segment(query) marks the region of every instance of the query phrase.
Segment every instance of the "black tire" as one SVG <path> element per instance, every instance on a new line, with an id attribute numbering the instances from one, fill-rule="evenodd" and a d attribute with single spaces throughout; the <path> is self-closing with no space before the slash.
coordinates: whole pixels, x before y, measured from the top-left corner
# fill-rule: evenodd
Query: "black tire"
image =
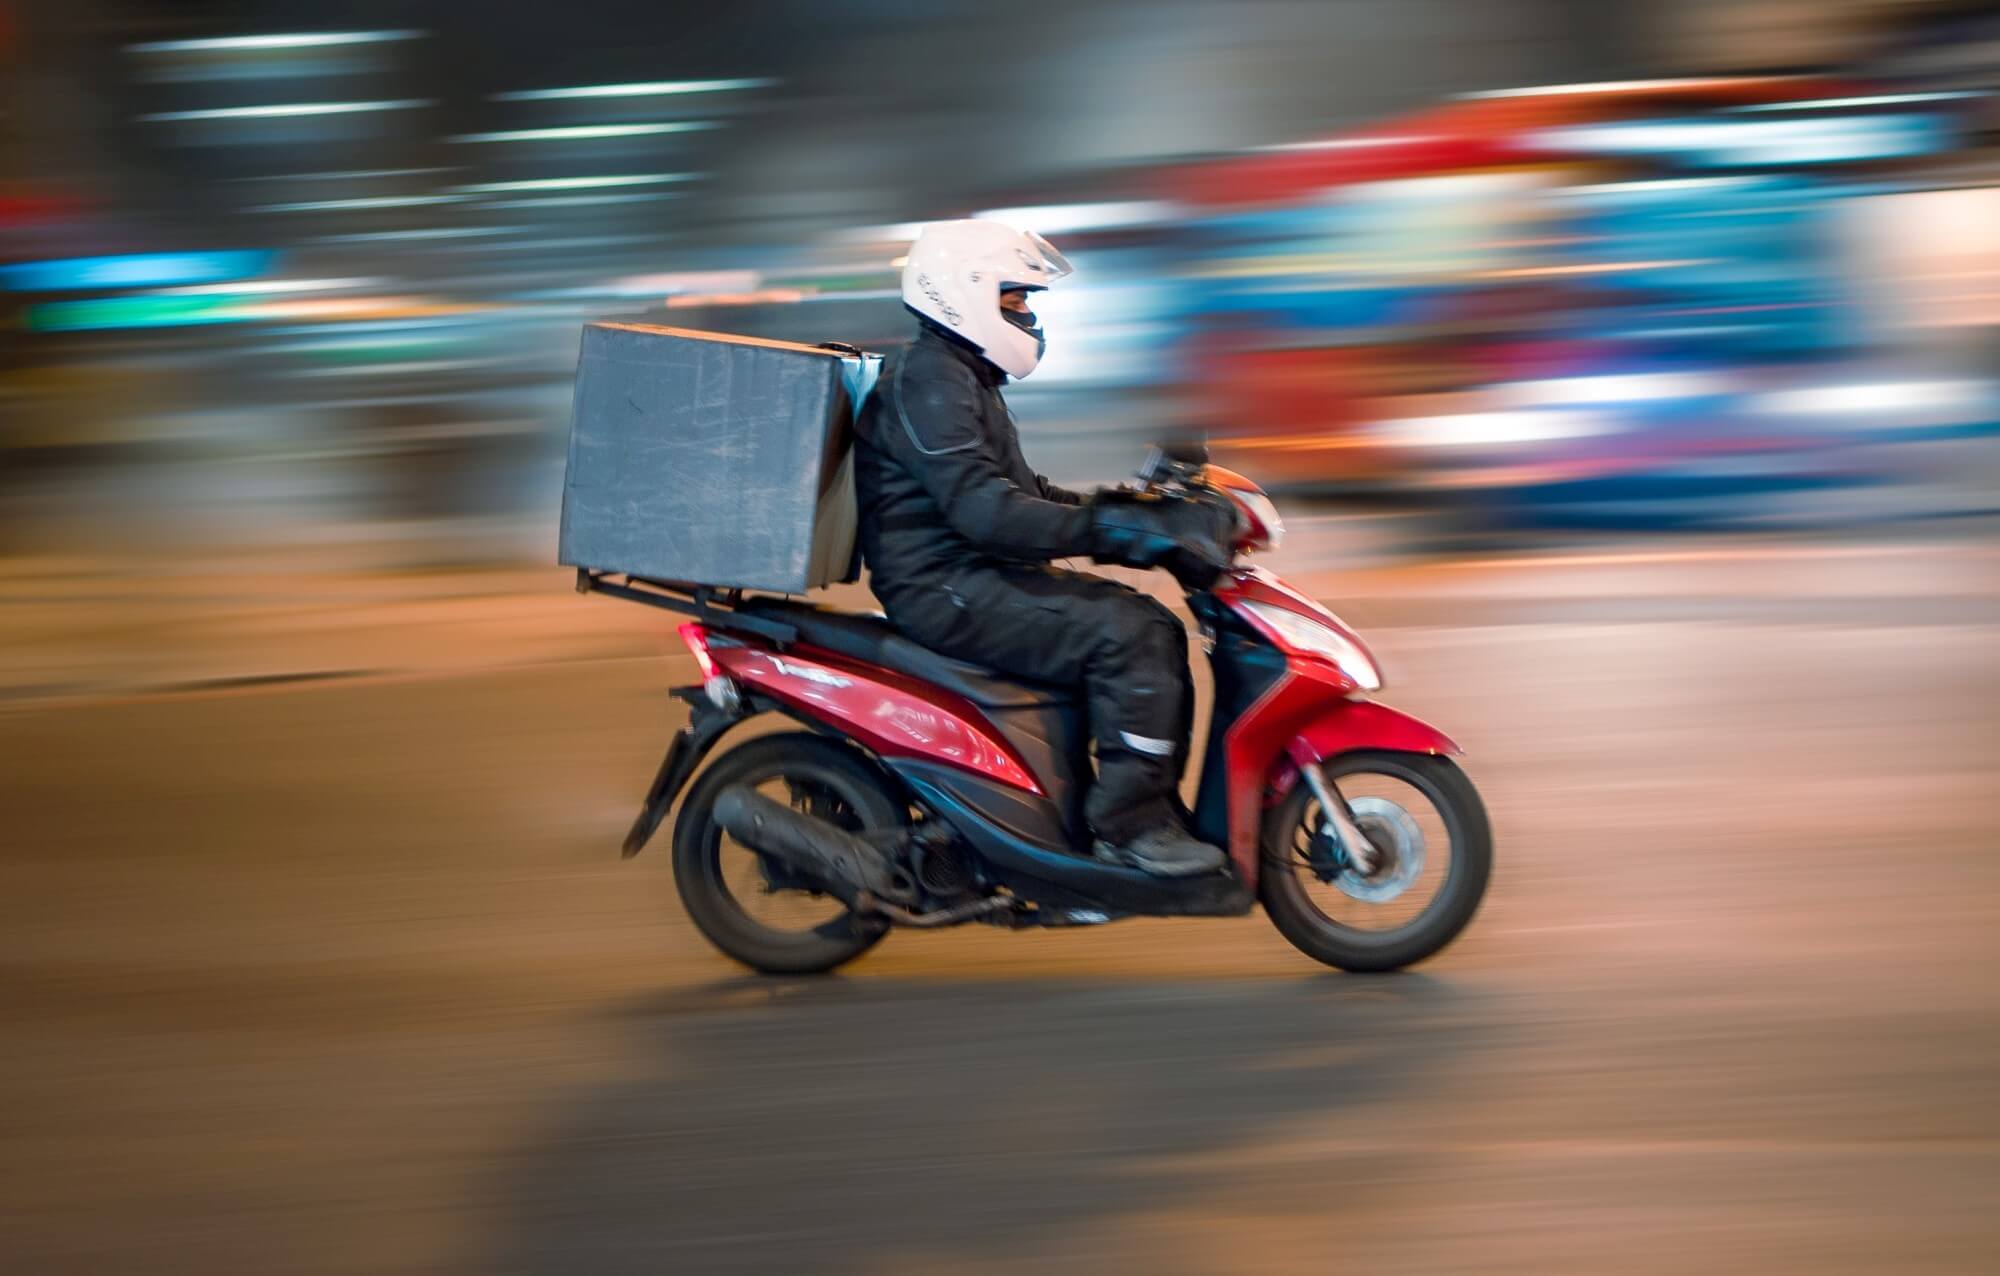
<path id="1" fill-rule="evenodd" d="M 1492 869 L 1492 834 L 1484 807 L 1473 784 L 1456 765 L 1444 757 L 1398 752 L 1366 752 L 1344 755 L 1327 764 L 1325 775 L 1336 781 L 1348 775 L 1366 774 L 1392 777 L 1421 792 L 1432 804 L 1450 839 L 1451 858 L 1443 885 L 1415 919 L 1391 931 L 1373 932 L 1335 922 L 1315 905 L 1292 857 L 1292 836 L 1315 803 L 1307 785 L 1301 783 L 1271 812 L 1266 824 L 1259 894 L 1266 911 L 1281 934 L 1301 952 L 1329 966 L 1359 974 L 1397 970 L 1434 955 L 1457 937 L 1471 920 L 1484 895 Z"/>
<path id="2" fill-rule="evenodd" d="M 761 736 L 728 752 L 705 770 L 689 791 L 675 823 L 672 854 L 675 880 L 684 908 L 701 933 L 724 954 L 757 971 L 770 974 L 815 974 L 832 970 L 866 952 L 884 936 L 887 924 L 845 911 L 808 931 L 775 930 L 749 915 L 732 894 L 722 872 L 723 831 L 713 818 L 714 801 L 724 789 L 739 783 L 755 785 L 778 779 L 807 783 L 838 796 L 857 831 L 887 829 L 908 821 L 908 809 L 876 766 L 852 747 L 802 732 Z"/>

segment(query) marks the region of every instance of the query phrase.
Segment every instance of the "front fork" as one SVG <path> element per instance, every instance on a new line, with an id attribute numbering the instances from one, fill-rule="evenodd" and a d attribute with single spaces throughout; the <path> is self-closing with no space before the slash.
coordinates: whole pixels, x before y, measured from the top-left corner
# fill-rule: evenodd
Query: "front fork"
<path id="1" fill-rule="evenodd" d="M 1376 872 L 1378 852 L 1356 823 L 1351 809 L 1336 783 L 1326 777 L 1321 762 L 1313 761 L 1300 765 L 1302 778 L 1318 802 L 1326 821 L 1322 831 L 1330 831 L 1334 842 L 1334 864 L 1348 866 L 1364 877 Z"/>

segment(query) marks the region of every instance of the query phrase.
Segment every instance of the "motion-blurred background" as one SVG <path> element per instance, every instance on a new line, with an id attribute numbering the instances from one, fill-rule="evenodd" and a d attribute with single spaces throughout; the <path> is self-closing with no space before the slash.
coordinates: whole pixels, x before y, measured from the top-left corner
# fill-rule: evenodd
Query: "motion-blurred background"
<path id="1" fill-rule="evenodd" d="M 1562 525 L 1817 524 L 1980 512 L 1993 477 L 1983 436 L 2000 418 L 2000 212 L 1993 98 L 2000 22 L 1978 5 L 1917 3 L 1235 3 L 622 4 L 141 4 L 18 5 L 5 25 L 0 252 L 6 342 L 0 548 L 190 553 L 295 543 L 346 549 L 351 560 L 547 558 L 578 322 L 605 314 L 885 347 L 909 328 L 892 290 L 912 222 L 992 211 L 1057 239 L 1082 273 L 1045 306 L 1054 352 L 1016 404 L 1044 465 L 1066 477 L 1115 477 L 1162 430 L 1199 424 L 1272 485 L 1448 516 L 1461 533 Z"/>
<path id="2" fill-rule="evenodd" d="M 746 0 L 742 3 L 464 0 L 0 0 L 0 999 L 1 1247 L 24 1270 L 1005 1271 L 1030 1262 L 1093 1271 L 1660 1271 L 1992 1271 L 1996 1264 L 1992 833 L 2000 579 L 2000 12 L 1970 0 Z M 1032 460 L 1060 482 L 1115 481 L 1159 435 L 1206 431 L 1220 459 L 1274 490 L 1292 531 L 1273 563 L 1369 633 L 1402 704 L 1463 739 L 1499 830 L 1500 875 L 1466 939 L 1416 976 L 1375 982 L 1309 973 L 1260 923 L 1133 924 L 1077 936 L 898 935 L 845 981 L 737 981 L 680 920 L 661 862 L 612 852 L 676 718 L 660 692 L 690 676 L 666 625 L 569 594 L 551 559 L 578 325 L 608 315 L 884 350 L 907 334 L 896 269 L 917 223 L 979 212 L 1044 233 L 1079 266 L 1042 304 L 1051 355 L 1010 397 Z"/>

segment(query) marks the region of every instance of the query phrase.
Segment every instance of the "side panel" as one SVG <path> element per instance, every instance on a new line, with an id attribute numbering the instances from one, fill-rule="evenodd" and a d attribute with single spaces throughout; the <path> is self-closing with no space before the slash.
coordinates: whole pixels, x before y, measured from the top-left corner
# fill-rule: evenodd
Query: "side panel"
<path id="1" fill-rule="evenodd" d="M 752 690 L 834 725 L 884 758 L 911 757 L 934 760 L 1042 796 L 1043 788 L 1014 749 L 1002 740 L 972 703 L 905 677 L 802 645 L 781 654 L 760 647 L 716 645 L 710 649 L 716 667 Z"/>
<path id="2" fill-rule="evenodd" d="M 1013 707 L 988 707 L 983 710 L 987 721 L 1023 762 L 1027 770 L 1036 777 L 1060 813 L 1067 842 L 1076 845 L 1088 845 L 1088 831 L 1083 812 L 1083 797 L 1093 777 L 1086 712 L 1081 701 Z"/>
<path id="3" fill-rule="evenodd" d="M 1264 801 L 1274 762 L 1285 759 L 1285 747 L 1299 727 L 1345 695 L 1345 685 L 1329 683 L 1312 666 L 1292 666 L 1230 727 L 1225 744 L 1228 795 L 1229 835 L 1227 848 L 1240 876 L 1254 888 L 1258 879 Z"/>

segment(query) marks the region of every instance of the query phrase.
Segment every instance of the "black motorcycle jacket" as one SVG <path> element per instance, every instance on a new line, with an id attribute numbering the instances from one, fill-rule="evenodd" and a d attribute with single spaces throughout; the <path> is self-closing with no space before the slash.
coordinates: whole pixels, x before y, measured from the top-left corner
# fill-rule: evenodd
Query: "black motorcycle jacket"
<path id="1" fill-rule="evenodd" d="M 1015 426 L 999 391 L 1005 375 L 972 348 L 927 325 L 909 345 L 889 355 L 858 418 L 855 465 L 862 551 L 875 593 L 887 603 L 898 591 L 935 584 L 965 569 L 1005 562 L 1040 562 L 1092 553 L 1093 517 L 1082 496 L 1049 483 L 1030 467 L 1022 455 Z"/>

